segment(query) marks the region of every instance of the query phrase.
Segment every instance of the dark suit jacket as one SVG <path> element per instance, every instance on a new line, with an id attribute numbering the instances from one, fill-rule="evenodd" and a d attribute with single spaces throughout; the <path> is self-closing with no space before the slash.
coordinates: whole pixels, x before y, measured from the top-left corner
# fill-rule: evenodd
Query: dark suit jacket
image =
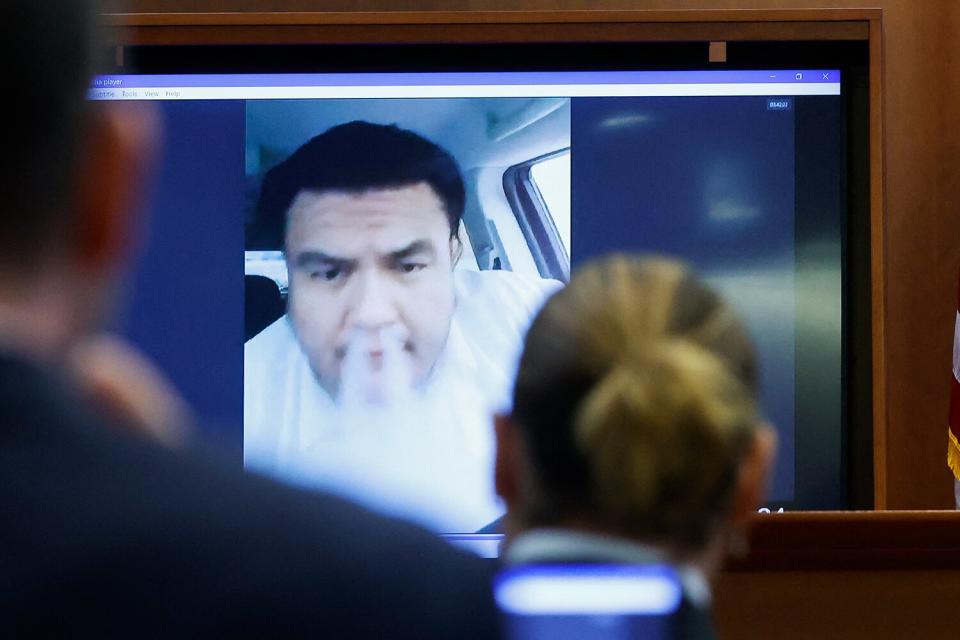
<path id="1" fill-rule="evenodd" d="M 0 358 L 0 634 L 39 635 L 209 636 L 239 635 L 398 638 L 489 638 L 497 635 L 487 563 L 455 550 L 421 529 L 378 516 L 332 497 L 296 491 L 197 455 L 177 455 L 110 430 L 54 375 L 22 361 Z"/>

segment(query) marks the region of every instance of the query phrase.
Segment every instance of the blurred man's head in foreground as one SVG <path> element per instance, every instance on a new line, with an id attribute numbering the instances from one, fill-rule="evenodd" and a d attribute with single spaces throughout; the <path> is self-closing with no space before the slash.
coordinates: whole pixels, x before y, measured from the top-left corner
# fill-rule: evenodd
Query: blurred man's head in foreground
<path id="1" fill-rule="evenodd" d="M 144 106 L 87 102 L 85 96 L 102 50 L 96 43 L 97 27 L 95 3 L 79 0 L 10 0 L 0 4 L 0 20 L 5 30 L 0 46 L 4 80 L 11 87 L 21 88 L 6 100 L 6 134 L 0 170 L 0 329 L 5 341 L 46 356 L 63 352 L 78 338 L 97 326 L 113 298 L 113 290 L 131 249 L 137 228 L 135 217 L 145 170 L 155 146 L 156 128 L 152 112 Z"/>

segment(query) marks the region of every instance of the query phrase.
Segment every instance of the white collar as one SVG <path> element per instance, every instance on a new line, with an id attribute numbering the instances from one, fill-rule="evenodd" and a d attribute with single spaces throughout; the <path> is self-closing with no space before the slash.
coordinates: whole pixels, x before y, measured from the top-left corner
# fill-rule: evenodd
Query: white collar
<path id="1" fill-rule="evenodd" d="M 637 564 L 668 563 L 662 551 L 644 544 L 613 536 L 566 529 L 542 528 L 524 532 L 511 541 L 502 554 L 503 561 L 508 565 L 516 565 L 540 563 L 563 563 L 588 560 L 619 564 Z M 691 565 L 682 565 L 677 568 L 684 591 L 689 600 L 696 605 L 705 608 L 709 607 L 711 596 L 709 584 L 701 570 Z"/>

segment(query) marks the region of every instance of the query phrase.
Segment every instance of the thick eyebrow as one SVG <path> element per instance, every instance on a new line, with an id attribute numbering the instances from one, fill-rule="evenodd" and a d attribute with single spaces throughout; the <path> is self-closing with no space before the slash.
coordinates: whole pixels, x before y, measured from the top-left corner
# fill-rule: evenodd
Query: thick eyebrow
<path id="1" fill-rule="evenodd" d="M 356 262 L 355 260 L 333 256 L 324 253 L 319 251 L 308 250 L 297 254 L 294 263 L 295 267 L 301 269 L 322 266 L 348 266 Z"/>
<path id="2" fill-rule="evenodd" d="M 396 262 L 401 261 L 416 255 L 422 255 L 429 259 L 435 258 L 436 252 L 432 243 L 421 239 L 412 242 L 407 246 L 389 253 L 387 258 L 392 262 Z"/>

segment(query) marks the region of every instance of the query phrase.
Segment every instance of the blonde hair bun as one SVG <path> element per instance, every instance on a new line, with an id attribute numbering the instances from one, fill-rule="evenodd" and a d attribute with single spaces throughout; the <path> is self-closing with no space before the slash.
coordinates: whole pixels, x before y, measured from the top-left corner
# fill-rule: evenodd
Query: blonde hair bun
<path id="1" fill-rule="evenodd" d="M 616 255 L 586 265 L 577 272 L 569 285 L 552 297 L 535 319 L 528 334 L 515 386 L 513 415 L 525 438 L 536 495 L 530 501 L 528 520 L 548 525 L 578 513 L 633 538 L 669 541 L 678 547 L 697 548 L 705 544 L 719 515 L 727 510 L 741 459 L 758 425 L 756 360 L 748 334 L 732 309 L 681 264 L 671 260 Z"/>

